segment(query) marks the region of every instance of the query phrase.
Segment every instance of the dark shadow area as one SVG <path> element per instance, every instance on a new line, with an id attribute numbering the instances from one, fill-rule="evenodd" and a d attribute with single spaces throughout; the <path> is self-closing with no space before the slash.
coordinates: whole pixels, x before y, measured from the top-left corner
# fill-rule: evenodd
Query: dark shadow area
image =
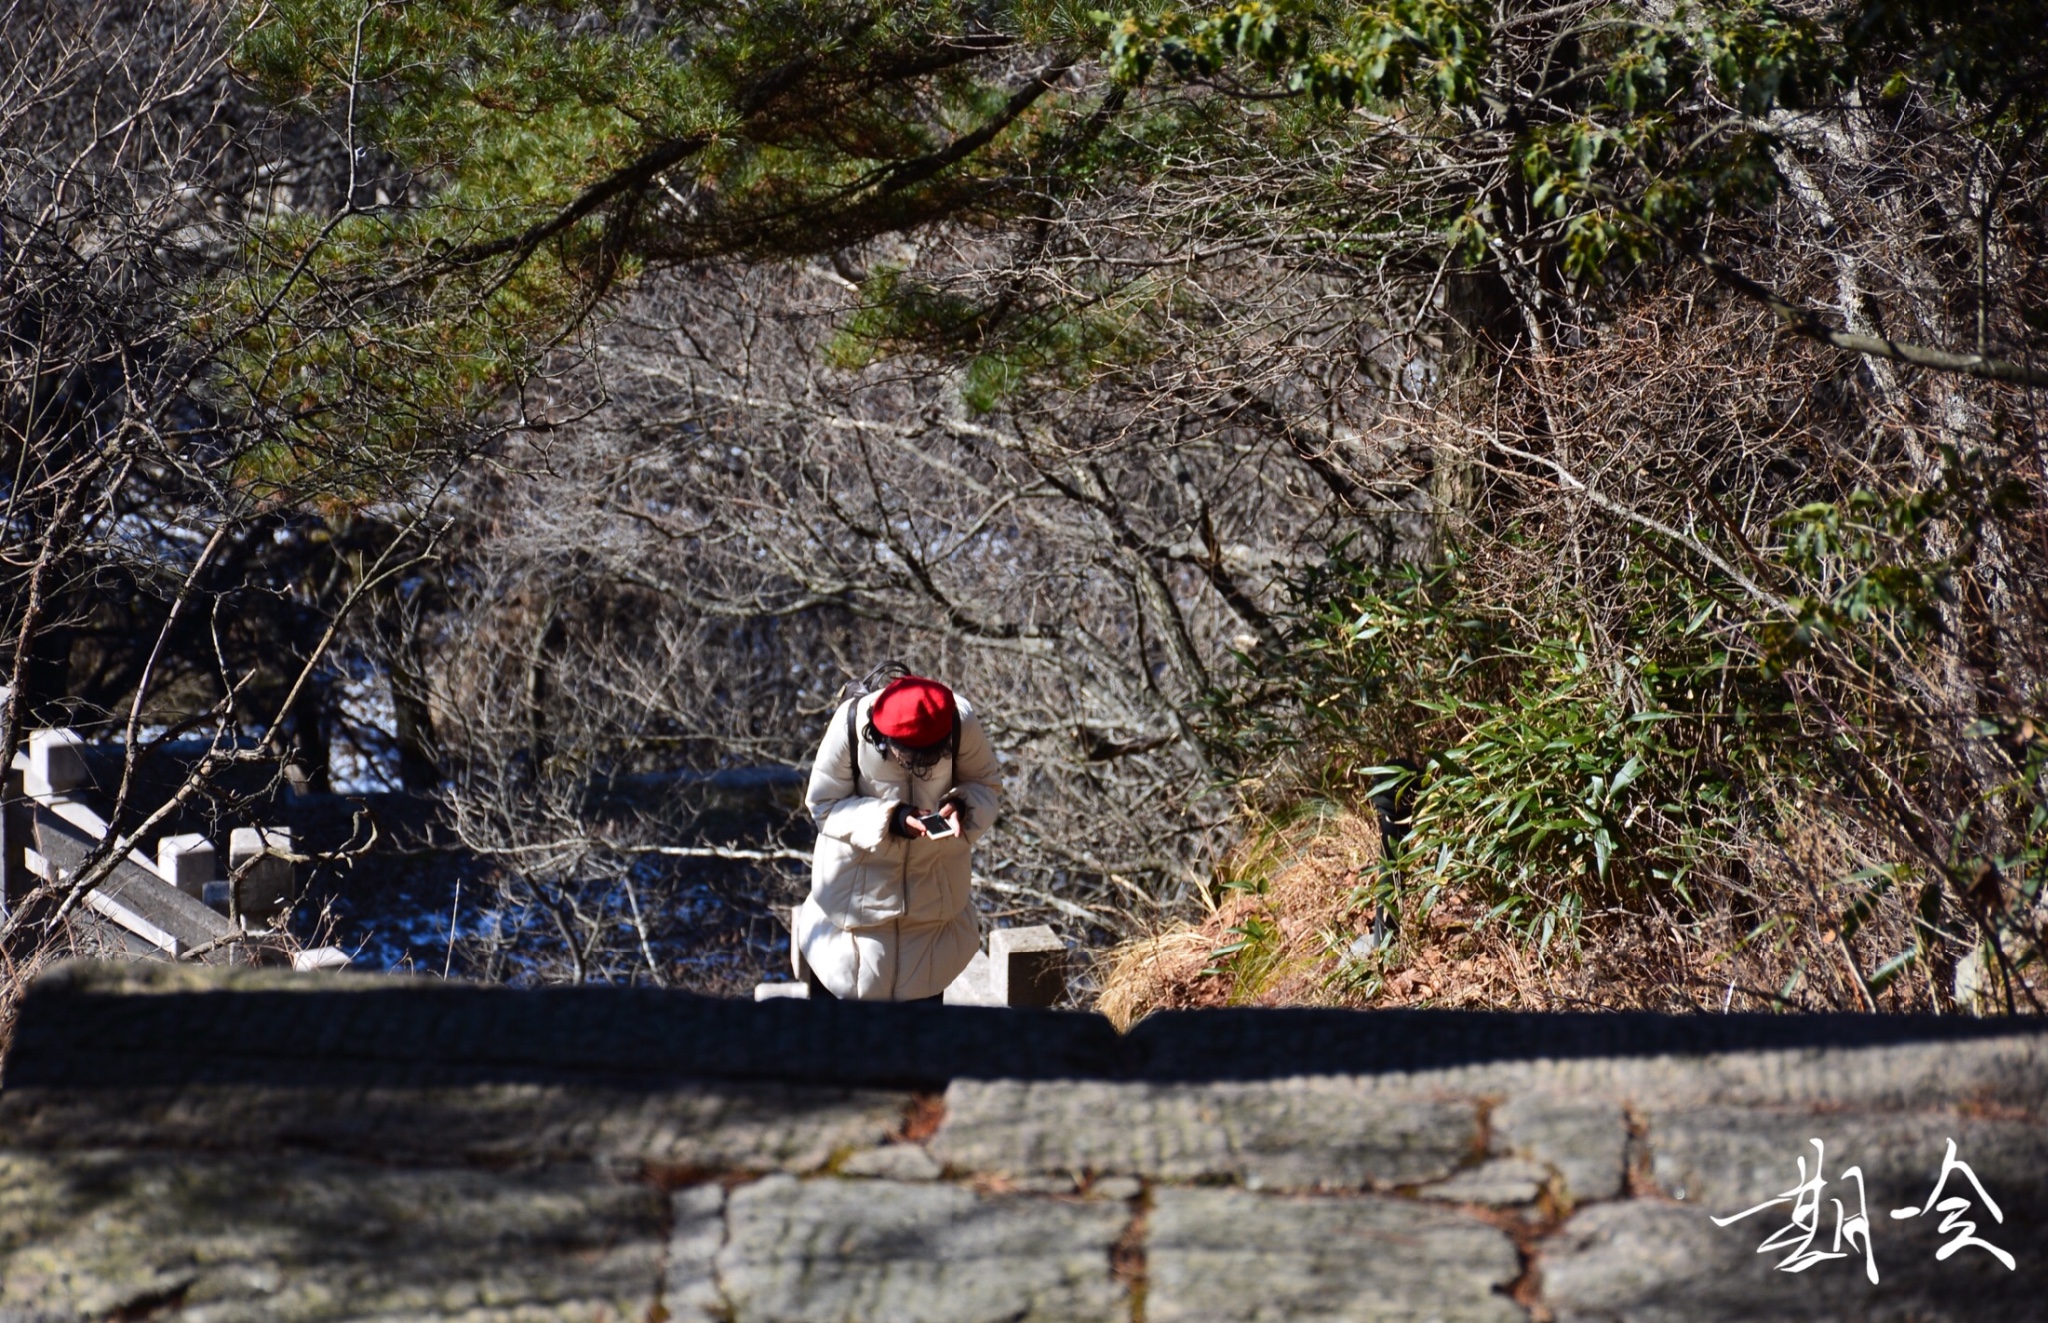
<path id="1" fill-rule="evenodd" d="M 496 1082 L 555 1082 L 647 1089 L 704 1079 L 789 1081 L 821 1086 L 940 1087 L 953 1078 L 1080 1078 L 1196 1082 L 1420 1070 L 1516 1060 L 1706 1054 L 1741 1050 L 1859 1047 L 2048 1032 L 2048 1021 L 1932 1017 L 1494 1013 L 1441 1011 L 1229 1010 L 1160 1013 L 1120 1038 L 1103 1017 L 1082 1013 L 857 1003 L 743 1002 L 649 989 L 557 988 L 530 991 L 343 978 L 303 989 L 113 994 L 74 972 L 61 971 L 35 985 L 25 1001 L 3 1077 L 8 1088 L 131 1088 L 209 1083 L 315 1087 L 432 1086 Z"/>

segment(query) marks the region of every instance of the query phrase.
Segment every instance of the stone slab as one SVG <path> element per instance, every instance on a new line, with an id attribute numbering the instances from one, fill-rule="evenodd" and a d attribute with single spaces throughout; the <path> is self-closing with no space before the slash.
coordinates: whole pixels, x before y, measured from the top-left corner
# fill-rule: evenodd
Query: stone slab
<path id="1" fill-rule="evenodd" d="M 1674 1098 L 1714 1090 L 1720 1102 L 1813 1096 L 1895 1100 L 1960 1086 L 2020 1090 L 2038 1098 L 2048 1081 L 2048 1018 L 1972 1019 L 1953 1016 L 1577 1013 L 1242 1008 L 1154 1013 L 1135 1025 L 1125 1041 L 1125 1077 L 1188 1081 L 1271 1078 L 1288 1074 L 1410 1075 L 1455 1087 L 1480 1080 L 1519 1081 L 1552 1092 L 1621 1098 L 1668 1083 Z"/>
<path id="2" fill-rule="evenodd" d="M 997 1004 L 1020 1007 L 1050 1007 L 1065 994 L 1067 955 L 1066 944 L 1048 927 L 1040 925 L 991 931 L 988 941 L 988 955 L 992 971 L 991 988 Z"/>
<path id="3" fill-rule="evenodd" d="M 1031 1318 L 1495 1320 L 1551 1311 L 1561 1323 L 2037 1319 L 2048 1296 L 2048 1025 L 1952 1021 L 1893 1025 L 1829 1016 L 1797 1024 L 1691 1025 L 1646 1016 L 1578 1028 L 1517 1018 L 1224 1012 L 1117 1039 L 1097 1017 L 1029 1011 L 721 1001 L 640 989 L 513 991 L 378 977 L 156 967 L 67 967 L 26 999 L 0 1105 L 0 1323 L 121 1317 L 838 1320 Z M 1781 1195 L 1814 1137 L 1825 1141 L 1831 1200 L 1852 1162 L 1863 1170 L 1880 1284 L 1840 1260 L 1789 1275 L 1756 1248 L 1776 1228 L 1760 1217 L 1720 1229 L 1709 1220 Z M 2018 1256 L 2014 1272 L 1973 1248 L 1941 1261 L 1934 1218 L 1890 1219 L 1891 1208 L 1922 1201 L 1950 1137 L 2001 1206 L 1978 1232 Z M 1555 1233 L 1525 1204 L 1540 1184 L 1566 1196 Z M 1529 1239 L 1521 1276 L 1508 1231 Z"/>
<path id="4" fill-rule="evenodd" d="M 704 1184 L 679 1190 L 672 1196 L 670 1230 L 661 1301 L 666 1319 L 681 1323 L 730 1323 L 730 1313 L 716 1277 L 715 1257 L 726 1239 L 725 1211 L 726 1191 L 718 1184 Z"/>
<path id="5" fill-rule="evenodd" d="M 130 858 L 121 858 L 94 893 L 106 904 L 109 919 L 144 934 L 154 943 L 167 938 L 184 951 L 213 942 L 232 931 L 227 921 L 196 899 L 163 880 L 155 872 Z M 98 840 L 47 806 L 37 806 L 34 815 L 39 850 L 52 865 L 70 873 L 100 844 Z M 225 962 L 231 953 L 223 947 L 211 952 L 211 960 Z"/>
<path id="6" fill-rule="evenodd" d="M 1972 1116 L 1950 1111 L 1863 1113 L 1834 1109 L 1706 1108 L 1648 1114 L 1649 1173 L 1660 1197 L 1600 1205 L 1580 1211 L 1540 1251 L 1545 1296 L 1562 1320 L 1621 1320 L 1625 1323 L 1733 1323 L 1737 1320 L 1882 1319 L 1942 1321 L 2039 1319 L 2048 1293 L 2048 1128 L 2030 1119 Z M 1939 1216 L 1895 1219 L 1891 1210 L 1925 1205 L 1952 1138 L 1998 1209 L 1973 1214 L 1977 1236 L 2015 1256 L 2012 1270 L 1973 1246 L 1942 1260 Z M 1817 1173 L 1823 1178 L 1810 1248 L 1847 1257 L 1817 1261 L 1794 1273 L 1790 1239 L 1761 1254 L 1758 1248 L 1791 1226 L 1797 1187 Z M 1869 1254 L 1853 1238 L 1837 1243 L 1837 1226 L 1860 1214 L 1870 1221 Z M 1953 1176 L 1943 1196 L 1974 1192 Z"/>
<path id="7" fill-rule="evenodd" d="M 292 904 L 295 893 L 295 868 L 289 856 L 293 851 L 290 827 L 265 827 L 237 827 L 231 832 L 229 847 L 229 871 L 239 913 L 252 923 L 269 920 Z"/>
<path id="8" fill-rule="evenodd" d="M 1005 1004 L 994 989 L 994 968 L 987 952 L 977 948 L 965 969 L 948 985 L 943 994 L 943 1004 L 949 1006 L 1001 1006 Z"/>
<path id="9" fill-rule="evenodd" d="M 944 1173 L 941 1165 L 919 1144 L 890 1144 L 874 1148 L 859 1150 L 845 1157 L 836 1168 L 838 1174 L 851 1177 L 873 1177 L 904 1181 L 936 1180 Z"/>
<path id="10" fill-rule="evenodd" d="M 309 972 L 344 969 L 353 963 L 353 958 L 349 952 L 340 947 L 329 945 L 298 950 L 292 954 L 291 967 L 297 972 Z"/>
<path id="11" fill-rule="evenodd" d="M 214 978 L 180 966 L 73 962 L 37 980 L 25 997 L 7 1063 L 9 1083 L 109 1087 L 203 1083 L 343 1088 L 375 1084 L 412 1088 L 486 1082 L 569 1082 L 655 1088 L 700 1079 L 772 1080 L 855 1087 L 939 1087 L 956 1075 L 1066 1077 L 1114 1072 L 1119 1039 L 1103 1017 L 1066 1012 L 782 999 L 756 1004 L 646 988 L 550 988 L 518 990 L 423 978 L 249 970 Z"/>
<path id="12" fill-rule="evenodd" d="M 434 980 L 198 971 L 165 965 L 72 965 L 39 979 L 25 999 L 8 1066 L 11 1078 L 82 1083 L 280 1082 L 340 1085 L 530 1079 L 630 1082 L 649 1088 L 686 1078 L 779 1079 L 822 1085 L 940 1088 L 949 1080 L 1123 1079 L 1162 1083 L 1254 1082 L 1306 1075 L 1347 1076 L 1415 1096 L 1512 1096 L 1525 1090 L 1628 1101 L 1636 1105 L 1771 1105 L 1813 1098 L 1849 1106 L 1912 1108 L 1947 1102 L 2048 1115 L 2048 1019 L 1997 1022 L 1954 1017 L 1537 1015 L 1449 1012 L 1251 1011 L 1177 1012 L 1149 1017 L 1124 1038 L 1096 1014 L 785 1000 L 750 1004 L 640 988 L 489 989 Z"/>
<path id="13" fill-rule="evenodd" d="M 771 1176 L 727 1194 L 725 1241 L 714 1257 L 714 1279 L 735 1323 L 819 1323 L 823 1320 L 871 1320 L 880 1323 L 1103 1323 L 1129 1318 L 1128 1288 L 1112 1274 L 1111 1249 L 1130 1221 L 1123 1205 L 1010 1195 L 985 1195 L 958 1186 Z"/>
<path id="14" fill-rule="evenodd" d="M 1468 1101 L 1382 1095 L 1349 1078 L 1308 1077 L 1251 1083 L 1164 1085 L 1101 1082 L 956 1081 L 946 1092 L 946 1120 L 931 1141 L 932 1154 L 952 1169 L 1014 1176 L 1053 1173 L 1123 1174 L 1163 1180 L 1234 1180 L 1254 1189 L 1383 1188 L 1441 1180 L 1480 1155 L 1477 1106 Z"/>
<path id="15" fill-rule="evenodd" d="M 1565 1197 L 1575 1202 L 1610 1199 L 1621 1193 L 1624 1183 L 1630 1123 L 1622 1104 L 1610 1099 L 1572 1097 L 1535 1093 L 1506 1099 L 1492 1110 L 1489 1117 L 1494 1151 L 1528 1157 L 1559 1173 Z"/>
<path id="16" fill-rule="evenodd" d="M 1526 1313 L 1502 1294 L 1521 1272 L 1519 1254 L 1509 1237 L 1485 1223 L 1441 1207 L 1377 1198 L 1284 1198 L 1229 1189 L 1155 1189 L 1146 1234 L 1146 1323 L 1264 1323 L 1268 1320 L 1319 1320 L 1340 1323 L 1525 1323 Z"/>
<path id="17" fill-rule="evenodd" d="M 1820 1140 L 1820 1169 L 1830 1181 L 1839 1181 L 1851 1165 L 1859 1169 L 1873 1209 L 1923 1204 L 1941 1168 L 1949 1139 L 2012 1219 L 2048 1230 L 2048 1126 L 2029 1119 L 1974 1116 L 1939 1110 L 1874 1114 L 1827 1109 L 1752 1109 L 1707 1107 L 1677 1112 L 1655 1111 L 1646 1116 L 1652 1180 L 1660 1193 L 1726 1216 L 1799 1184 L 1802 1159 L 1811 1175 L 1817 1160 L 1812 1140 Z"/>
<path id="18" fill-rule="evenodd" d="M 1522 1158 L 1496 1158 L 1456 1173 L 1447 1180 L 1424 1187 L 1418 1192 L 1425 1197 L 1446 1202 L 1510 1206 L 1532 1203 L 1538 1198 L 1551 1174 L 1551 1169 L 1544 1164 Z"/>
<path id="19" fill-rule="evenodd" d="M 290 1323 L 335 1320 L 461 1320 L 465 1323 L 644 1321 L 656 1303 L 664 1248 L 662 1199 L 649 1188 L 610 1181 L 588 1167 L 498 1173 L 451 1169 L 406 1171 L 322 1158 L 278 1159 L 123 1152 L 0 1153 L 0 1316 L 12 1320 L 139 1318 L 172 1314 L 195 1323 Z"/>
<path id="20" fill-rule="evenodd" d="M 199 833 L 184 833 L 165 836 L 159 840 L 156 853 L 158 871 L 166 881 L 190 897 L 203 903 L 206 884 L 218 878 L 218 858 L 216 849 L 208 838 Z"/>
<path id="21" fill-rule="evenodd" d="M 778 1083 L 694 1083 L 660 1091 L 513 1083 L 410 1089 L 382 1086 L 334 1089 L 207 1085 L 149 1089 L 9 1087 L 0 1092 L 0 1134 L 11 1147 L 31 1149 L 111 1147 L 211 1149 L 226 1144 L 251 1152 L 312 1150 L 390 1161 L 502 1163 L 596 1161 L 618 1166 L 745 1172 L 818 1170 L 844 1150 L 873 1146 L 901 1125 L 911 1094 L 837 1089 L 801 1090 Z"/>
<path id="22" fill-rule="evenodd" d="M 86 761 L 83 738 L 75 731 L 67 728 L 33 730 L 28 737 L 28 765 L 25 778 L 25 790 L 29 795 L 44 796 L 66 793 L 90 784 L 91 774 Z"/>
<path id="23" fill-rule="evenodd" d="M 1985 1256 L 1966 1251 L 1944 1262 L 1934 1259 L 1940 1243 L 1927 1226 L 1902 1233 L 1881 1223 L 1873 1227 L 1873 1248 L 1880 1281 L 1869 1283 L 1860 1255 L 1817 1263 L 1798 1273 L 1779 1270 L 1785 1251 L 1758 1254 L 1756 1246 L 1782 1224 L 1714 1226 L 1711 1209 L 1673 1201 L 1635 1200 L 1590 1206 L 1578 1212 L 1538 1250 L 1542 1296 L 1560 1323 L 1902 1323 L 2034 1323 L 2043 1317 L 2042 1244 L 2037 1240 L 2019 1255 L 2014 1273 Z M 1828 1209 L 1816 1245 L 1826 1251 L 1833 1243 L 1833 1209 Z"/>

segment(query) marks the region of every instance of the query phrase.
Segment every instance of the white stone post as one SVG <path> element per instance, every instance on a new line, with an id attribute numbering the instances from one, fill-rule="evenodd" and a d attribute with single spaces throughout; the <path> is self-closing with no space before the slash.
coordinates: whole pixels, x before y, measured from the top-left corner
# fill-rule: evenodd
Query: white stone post
<path id="1" fill-rule="evenodd" d="M 990 934 L 988 944 L 994 1000 L 999 1004 L 1015 1007 L 1051 1007 L 1065 992 L 1066 950 L 1064 942 L 1047 926 L 999 929 Z"/>
<path id="2" fill-rule="evenodd" d="M 754 986 L 753 999 L 758 1002 L 780 999 L 796 999 L 809 1000 L 810 989 L 807 983 L 777 982 L 779 983 L 761 983 Z"/>
<path id="3" fill-rule="evenodd" d="M 196 899 L 205 900 L 208 883 L 215 881 L 218 873 L 218 857 L 216 848 L 203 834 L 189 833 L 161 837 L 157 847 L 157 871 L 167 882 Z"/>
<path id="4" fill-rule="evenodd" d="M 89 776 L 84 756 L 84 739 L 68 727 L 33 731 L 29 737 L 29 763 L 24 787 L 28 794 L 44 796 L 63 794 L 88 783 Z"/>
<path id="5" fill-rule="evenodd" d="M 292 839 L 289 827 L 235 828 L 230 837 L 229 864 L 231 876 L 238 877 L 236 910 L 250 927 L 268 921 L 283 911 L 292 901 L 294 870 L 288 855 L 292 852 Z"/>

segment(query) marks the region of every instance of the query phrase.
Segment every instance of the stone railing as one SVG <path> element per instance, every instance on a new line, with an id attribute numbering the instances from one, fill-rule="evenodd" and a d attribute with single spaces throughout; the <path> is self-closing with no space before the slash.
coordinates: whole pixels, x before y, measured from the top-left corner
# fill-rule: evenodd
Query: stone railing
<path id="1" fill-rule="evenodd" d="M 29 992 L 0 1086 L 0 1319 L 164 1318 L 765 1321 L 1190 1320 L 2036 1320 L 2048 1296 L 2048 1026 L 2037 1022 L 1907 1018 L 1219 1011 L 1155 1015 L 1121 1038 L 1098 1016 L 1040 1011 L 710 999 L 629 988 L 511 991 L 411 980 L 136 964 L 64 967 Z"/>
<path id="2" fill-rule="evenodd" d="M 287 826 L 232 828 L 225 871 L 214 843 L 198 833 L 170 833 L 157 840 L 154 855 L 132 849 L 85 898 L 85 907 L 108 939 L 100 945 L 133 957 L 175 959 L 196 952 L 207 963 L 235 963 L 245 956 L 231 913 L 255 930 L 283 913 L 293 901 L 295 886 L 291 829 Z M 31 731 L 25 748 L 9 760 L 0 808 L 0 914 L 14 907 L 37 881 L 66 877 L 103 843 L 110 832 L 102 789 L 95 781 L 85 741 L 75 731 L 60 728 Z M 332 947 L 292 955 L 302 968 L 346 965 L 348 955 Z"/>

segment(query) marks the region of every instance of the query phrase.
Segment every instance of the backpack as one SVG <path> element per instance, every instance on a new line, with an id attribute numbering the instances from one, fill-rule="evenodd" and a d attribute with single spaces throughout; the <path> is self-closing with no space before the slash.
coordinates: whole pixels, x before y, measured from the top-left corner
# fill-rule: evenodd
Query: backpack
<path id="1" fill-rule="evenodd" d="M 855 716 L 859 699 L 884 688 L 898 679 L 912 674 L 907 665 L 899 660 L 889 660 L 878 664 L 862 678 L 848 681 L 840 690 L 839 701 L 845 707 L 846 717 L 849 778 L 857 797 L 861 792 L 858 754 L 859 738 Z M 948 755 L 957 767 L 961 723 L 956 717 L 950 739 Z"/>

